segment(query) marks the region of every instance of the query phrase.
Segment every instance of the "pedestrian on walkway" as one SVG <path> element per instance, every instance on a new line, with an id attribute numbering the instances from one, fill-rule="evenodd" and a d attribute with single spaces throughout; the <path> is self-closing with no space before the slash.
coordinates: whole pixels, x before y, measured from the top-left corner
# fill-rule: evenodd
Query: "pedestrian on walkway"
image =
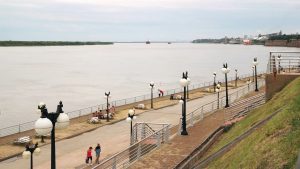
<path id="1" fill-rule="evenodd" d="M 98 143 L 96 147 L 95 148 L 96 159 L 95 162 L 97 164 L 99 164 L 99 160 L 101 151 L 101 147 L 99 143 Z"/>
<path id="2" fill-rule="evenodd" d="M 92 149 L 94 148 L 90 147 L 89 148 L 87 151 L 86 164 L 88 165 L 92 165 Z"/>

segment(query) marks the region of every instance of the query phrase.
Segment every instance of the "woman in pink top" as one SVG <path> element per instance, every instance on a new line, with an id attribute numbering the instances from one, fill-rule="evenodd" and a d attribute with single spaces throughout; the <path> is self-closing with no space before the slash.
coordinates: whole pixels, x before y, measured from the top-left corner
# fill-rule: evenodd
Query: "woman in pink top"
<path id="1" fill-rule="evenodd" d="M 92 165 L 92 147 L 89 147 L 89 149 L 87 151 L 86 164 L 91 165 Z"/>

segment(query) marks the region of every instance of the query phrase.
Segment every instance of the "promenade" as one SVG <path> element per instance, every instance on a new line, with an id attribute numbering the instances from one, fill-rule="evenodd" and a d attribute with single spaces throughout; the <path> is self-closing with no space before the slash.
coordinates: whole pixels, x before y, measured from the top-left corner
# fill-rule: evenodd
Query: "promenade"
<path id="1" fill-rule="evenodd" d="M 56 142 L 56 158 L 57 168 L 61 168 L 65 169 L 72 168 L 79 168 L 84 165 L 85 160 L 86 152 L 89 146 L 95 147 L 97 143 L 100 143 L 102 147 L 102 154 L 100 158 L 102 159 L 122 150 L 129 146 L 130 124 L 125 121 L 125 118 L 124 120 L 113 124 L 104 126 L 97 129 L 93 131 L 85 133 L 76 137 Z M 176 105 L 156 110 L 151 110 L 138 115 L 136 122 L 166 123 L 170 123 L 172 126 L 177 125 L 181 116 L 181 104 Z M 46 169 L 50 168 L 50 144 L 45 146 L 41 147 L 41 154 L 38 156 L 34 156 L 33 164 L 35 169 Z M 13 158 L 0 163 L 0 168 L 10 169 L 23 168 L 29 168 L 30 159 L 23 159 L 21 157 L 17 158 Z M 187 105 L 187 112 L 190 112 L 204 104 L 208 103 L 212 101 L 216 100 L 216 94 L 211 94 L 213 95 L 208 95 L 201 98 L 189 101 Z M 235 92 L 241 88 L 237 88 L 235 89 L 229 90 L 229 94 Z M 226 94 L 222 91 L 221 96 L 223 96 Z"/>

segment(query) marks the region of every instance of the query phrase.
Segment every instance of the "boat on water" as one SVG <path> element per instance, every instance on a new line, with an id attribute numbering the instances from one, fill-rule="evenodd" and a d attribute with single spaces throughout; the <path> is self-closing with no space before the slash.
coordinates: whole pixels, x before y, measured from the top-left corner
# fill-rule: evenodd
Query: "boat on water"
<path id="1" fill-rule="evenodd" d="M 168 42 L 168 44 L 171 44 L 171 42 Z"/>
<path id="2" fill-rule="evenodd" d="M 147 42 L 146 40 L 146 44 L 150 44 L 150 43 L 149 39 Z"/>

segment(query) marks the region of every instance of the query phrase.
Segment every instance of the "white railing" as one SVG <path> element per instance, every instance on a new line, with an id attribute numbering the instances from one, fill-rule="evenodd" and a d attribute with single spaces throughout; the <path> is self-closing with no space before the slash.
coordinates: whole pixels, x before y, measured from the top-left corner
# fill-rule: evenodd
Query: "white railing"
<path id="1" fill-rule="evenodd" d="M 168 142 L 169 138 L 170 128 L 170 124 L 165 124 L 145 123 L 139 123 L 138 125 L 142 126 L 143 124 L 150 125 L 154 125 L 163 127 L 151 134 L 151 135 L 147 136 L 124 150 L 104 160 L 99 164 L 92 168 L 95 169 L 110 169 L 127 168 L 134 162 L 141 158 L 143 156 L 155 149 L 159 147 L 160 147 L 160 145 Z M 143 132 L 142 130 L 139 132 Z"/>
<path id="2" fill-rule="evenodd" d="M 187 126 L 193 126 L 195 122 L 202 120 L 204 117 L 209 115 L 220 109 L 224 108 L 226 102 L 225 98 L 226 99 L 224 95 L 223 97 L 219 98 L 219 102 L 217 98 L 213 101 L 204 105 L 202 105 L 197 108 L 191 112 L 186 114 L 186 120 Z M 255 83 L 252 83 L 248 85 L 250 87 L 246 86 L 228 95 L 229 97 L 229 104 L 233 103 L 234 102 L 238 99 L 244 96 L 250 92 L 255 90 Z M 182 129 L 182 118 L 180 118 L 179 121 L 178 130 L 178 134 L 180 134 Z M 261 87 L 265 85 L 265 80 L 262 80 L 258 81 L 258 87 Z M 219 103 L 219 107 L 218 105 Z"/>

